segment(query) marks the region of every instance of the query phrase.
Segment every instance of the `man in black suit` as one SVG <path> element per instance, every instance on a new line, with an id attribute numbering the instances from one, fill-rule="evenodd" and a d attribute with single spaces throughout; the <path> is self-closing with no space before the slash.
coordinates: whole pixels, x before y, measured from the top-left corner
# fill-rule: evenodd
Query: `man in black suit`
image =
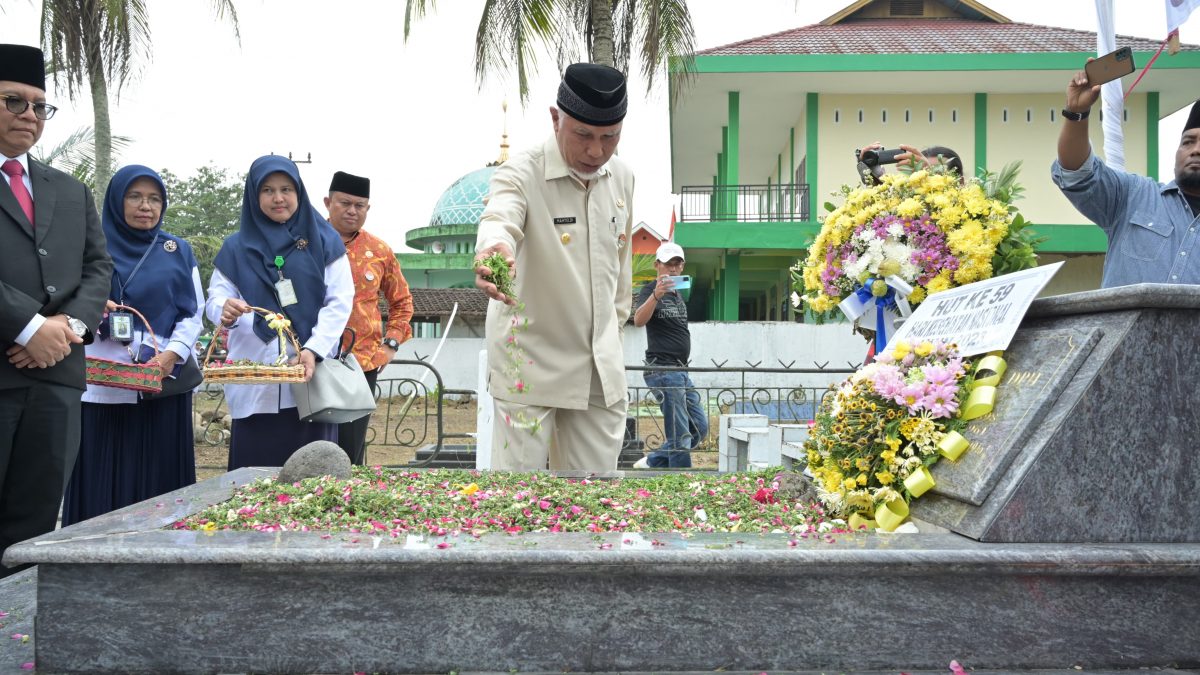
<path id="1" fill-rule="evenodd" d="M 33 160 L 28 154 L 56 109 L 46 103 L 44 58 L 41 50 L 29 46 L 0 44 L 0 213 L 0 349 L 5 350 L 0 362 L 0 556 L 9 545 L 54 530 L 63 490 L 78 454 L 80 429 L 80 400 L 85 383 L 83 343 L 91 341 L 91 329 L 97 326 L 109 292 L 112 267 L 91 191 L 75 178 Z M 18 570 L 0 568 L 0 578 Z"/>

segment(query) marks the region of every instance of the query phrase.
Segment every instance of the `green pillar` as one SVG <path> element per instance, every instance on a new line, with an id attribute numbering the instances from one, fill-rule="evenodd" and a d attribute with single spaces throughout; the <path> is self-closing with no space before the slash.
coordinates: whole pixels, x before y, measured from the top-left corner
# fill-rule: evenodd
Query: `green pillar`
<path id="1" fill-rule="evenodd" d="M 822 203 L 819 199 L 818 172 L 819 114 L 819 94 L 811 92 L 806 95 L 806 149 L 805 153 L 806 165 L 806 174 L 805 179 L 808 186 L 809 222 L 816 222 L 818 205 Z"/>
<path id="2" fill-rule="evenodd" d="M 712 221 L 716 220 L 717 204 L 716 197 L 718 193 L 719 177 L 718 175 L 714 174 L 712 180 L 713 189 L 710 195 L 709 212 L 709 220 Z M 718 166 L 721 160 L 718 157 Z"/>
<path id="3" fill-rule="evenodd" d="M 1147 155 L 1146 159 L 1147 165 L 1146 175 L 1157 181 L 1159 180 L 1159 155 L 1158 151 L 1159 141 L 1159 123 L 1160 107 L 1159 92 L 1149 92 L 1146 96 Z"/>
<path id="4" fill-rule="evenodd" d="M 795 127 L 790 127 L 789 138 L 790 166 L 787 182 L 789 184 L 793 184 L 795 179 L 796 164 L 795 155 Z M 789 220 L 795 220 L 796 205 L 796 196 L 795 187 L 789 190 L 790 195 L 789 206 Z"/>
<path id="5" fill-rule="evenodd" d="M 975 175 L 981 177 L 988 165 L 987 160 L 988 110 L 988 95 L 984 93 L 975 93 L 975 145 L 974 149 L 975 155 Z M 964 174 L 968 174 L 972 168 L 964 166 Z"/>
<path id="6" fill-rule="evenodd" d="M 739 92 L 730 91 L 728 95 L 728 125 L 726 129 L 726 186 L 737 186 L 740 182 L 739 170 L 740 146 L 740 97 Z M 727 219 L 735 219 L 738 211 L 737 194 L 732 187 L 729 193 Z"/>
<path id="7" fill-rule="evenodd" d="M 728 209 L 728 143 L 728 127 L 723 126 L 721 132 L 721 151 L 718 156 L 718 172 L 719 184 L 721 187 L 717 201 L 718 207 L 716 212 L 719 216 L 713 220 L 725 220 Z"/>
<path id="8" fill-rule="evenodd" d="M 725 257 L 725 265 L 722 277 L 722 286 L 720 290 L 721 300 L 721 313 L 717 320 L 732 322 L 738 321 L 738 316 L 740 285 L 740 254 L 727 253 Z"/>
<path id="9" fill-rule="evenodd" d="M 776 187 L 777 193 L 775 201 L 776 207 L 776 220 L 781 220 L 784 212 L 782 203 L 784 178 L 782 172 L 782 154 L 777 154 L 777 178 Z"/>

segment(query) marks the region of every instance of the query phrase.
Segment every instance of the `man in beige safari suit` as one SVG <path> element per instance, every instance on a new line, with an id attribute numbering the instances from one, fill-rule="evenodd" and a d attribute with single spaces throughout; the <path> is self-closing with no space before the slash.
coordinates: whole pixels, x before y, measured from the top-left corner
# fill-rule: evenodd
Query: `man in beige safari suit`
<path id="1" fill-rule="evenodd" d="M 627 412 L 622 330 L 631 312 L 632 294 L 630 246 L 634 176 L 615 155 L 627 107 L 625 76 L 611 67 L 591 64 L 573 64 L 566 69 L 557 97 L 557 107 L 550 107 L 554 135 L 539 147 L 524 151 L 500 166 L 491 181 L 489 199 L 479 225 L 476 248 L 476 285 L 490 296 L 487 325 L 489 391 L 494 399 L 493 467 L 498 469 L 607 471 L 616 469 Z M 496 251 L 506 256 L 514 282 L 515 299 L 500 294 L 479 261 Z"/>

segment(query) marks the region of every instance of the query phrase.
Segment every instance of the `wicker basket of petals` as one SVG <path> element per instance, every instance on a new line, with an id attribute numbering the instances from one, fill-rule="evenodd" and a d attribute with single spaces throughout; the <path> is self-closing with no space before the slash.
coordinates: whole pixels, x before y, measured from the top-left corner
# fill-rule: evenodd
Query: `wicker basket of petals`
<path id="1" fill-rule="evenodd" d="M 236 361 L 227 359 L 223 361 L 210 359 L 218 340 L 211 340 L 207 349 L 203 371 L 205 380 L 227 384 L 273 384 L 303 382 L 305 374 L 304 366 L 300 364 L 288 365 L 287 344 L 291 344 L 298 355 L 300 346 L 288 320 L 284 314 L 257 307 L 250 307 L 253 311 L 263 316 L 268 322 L 268 326 L 278 333 L 279 355 L 274 363 L 260 363 L 244 359 Z"/>
<path id="2" fill-rule="evenodd" d="M 85 360 L 86 381 L 90 384 L 150 393 L 159 393 L 162 389 L 162 371 L 157 362 L 129 363 L 89 356 Z M 156 356 L 160 351 L 158 342 L 150 325 L 142 314 L 132 307 L 117 304 L 117 309 L 128 310 L 142 320 L 151 339 Z"/>

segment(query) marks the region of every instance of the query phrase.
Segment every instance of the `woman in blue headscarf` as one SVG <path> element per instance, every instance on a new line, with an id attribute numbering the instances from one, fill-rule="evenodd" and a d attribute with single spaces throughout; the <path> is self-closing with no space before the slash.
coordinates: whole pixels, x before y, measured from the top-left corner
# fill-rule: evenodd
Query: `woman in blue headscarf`
<path id="1" fill-rule="evenodd" d="M 206 312 L 210 320 L 229 328 L 228 359 L 273 363 L 279 356 L 279 340 L 262 315 L 251 311 L 251 306 L 286 314 L 302 348 L 297 356 L 288 345 L 291 361 L 303 364 L 310 379 L 317 360 L 336 354 L 352 305 L 354 289 L 350 266 L 339 234 L 312 206 L 294 161 L 271 154 L 254 161 L 247 176 L 239 232 L 226 239 L 215 260 L 215 268 L 210 282 Z M 250 466 L 281 466 L 296 449 L 314 440 L 337 441 L 337 424 L 301 422 L 288 384 L 246 385 L 226 385 L 226 397 L 233 420 L 228 469 Z"/>
<path id="2" fill-rule="evenodd" d="M 161 229 L 167 205 L 166 189 L 159 175 L 148 167 L 130 164 L 114 174 L 107 189 L 102 218 L 107 247 L 114 264 L 106 317 L 98 331 L 99 339 L 85 348 L 87 356 L 123 362 L 156 362 L 167 379 L 193 355 L 192 348 L 203 326 L 198 310 L 204 302 L 197 263 L 188 242 Z M 65 495 L 62 519 L 64 526 L 194 483 L 195 471 L 191 392 L 145 400 L 131 390 L 89 384 L 83 397 L 80 452 Z M 162 351 L 156 355 L 148 327 L 137 316 L 128 316 L 131 334 L 113 334 L 109 321 L 118 303 L 132 307 L 144 316 Z"/>

